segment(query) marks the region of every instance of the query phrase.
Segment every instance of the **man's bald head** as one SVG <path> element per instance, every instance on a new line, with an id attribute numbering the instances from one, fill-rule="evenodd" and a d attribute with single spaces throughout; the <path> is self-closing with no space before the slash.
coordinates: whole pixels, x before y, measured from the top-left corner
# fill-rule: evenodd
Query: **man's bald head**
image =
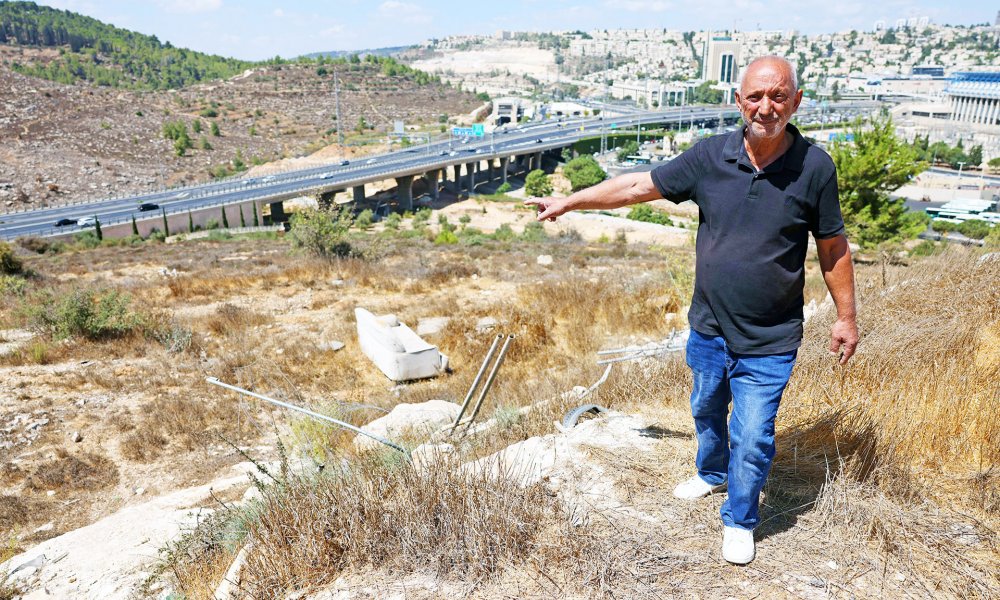
<path id="1" fill-rule="evenodd" d="M 742 72 L 740 78 L 741 90 L 743 82 L 751 72 L 766 65 L 776 67 L 786 71 L 786 76 L 791 81 L 792 87 L 792 92 L 798 90 L 798 84 L 796 71 L 794 65 L 785 58 L 775 55 L 767 55 L 753 59 Z"/>
<path id="2" fill-rule="evenodd" d="M 787 124 L 801 102 L 802 92 L 798 87 L 795 70 L 789 61 L 779 56 L 764 56 L 751 61 L 742 74 L 739 90 L 735 93 L 735 98 L 747 127 L 745 133 L 748 141 L 780 140 L 784 133 Z"/>

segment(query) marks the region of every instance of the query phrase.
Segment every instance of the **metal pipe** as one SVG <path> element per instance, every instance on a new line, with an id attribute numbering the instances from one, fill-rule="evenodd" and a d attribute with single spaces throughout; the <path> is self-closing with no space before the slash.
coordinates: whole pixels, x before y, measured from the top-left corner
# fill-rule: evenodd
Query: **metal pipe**
<path id="1" fill-rule="evenodd" d="M 207 377 L 206 381 L 212 384 L 263 400 L 267 402 L 305 414 L 319 420 L 326 421 L 363 435 L 399 451 L 409 458 L 409 452 L 402 447 L 386 439 L 366 431 L 353 425 L 313 411 L 294 405 L 267 397 L 241 388 L 224 383 L 214 377 Z"/>
<path id="2" fill-rule="evenodd" d="M 492 358 L 501 339 L 504 337 L 503 334 L 497 334 L 480 368 L 471 384 L 460 410 L 449 432 L 450 434 L 456 428 L 465 412 L 472 397 L 481 380 L 482 377 L 486 370 L 488 365 Z"/>
<path id="3" fill-rule="evenodd" d="M 490 373 L 481 391 L 477 402 L 469 419 L 469 426 L 474 421 L 480 409 L 487 394 L 490 389 L 508 350 L 509 347 L 515 336 L 512 334 L 509 334 L 502 347 Z"/>

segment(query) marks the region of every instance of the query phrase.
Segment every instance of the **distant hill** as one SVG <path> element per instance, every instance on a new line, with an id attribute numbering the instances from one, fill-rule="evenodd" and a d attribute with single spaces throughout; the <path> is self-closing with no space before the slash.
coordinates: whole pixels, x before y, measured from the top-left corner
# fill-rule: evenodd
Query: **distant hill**
<path id="1" fill-rule="evenodd" d="M 207 80 L 231 77 L 251 67 L 254 63 L 177 48 L 154 37 L 115 27 L 77 13 L 37 5 L 32 2 L 0 2 L 0 45 L 59 48 L 59 55 L 49 59 L 37 57 L 27 62 L 14 61 L 10 65 L 16 72 L 64 83 L 73 83 L 83 80 L 97 85 L 133 89 L 172 89 Z"/>
<path id="2" fill-rule="evenodd" d="M 370 55 L 385 57 L 394 56 L 411 48 L 414 46 L 398 46 L 396 47 L 388 47 L 372 49 L 341 51 L 326 51 L 311 53 L 303 56 L 306 58 L 313 59 L 322 57 L 327 58 L 344 58 L 356 55 L 363 57 Z"/>

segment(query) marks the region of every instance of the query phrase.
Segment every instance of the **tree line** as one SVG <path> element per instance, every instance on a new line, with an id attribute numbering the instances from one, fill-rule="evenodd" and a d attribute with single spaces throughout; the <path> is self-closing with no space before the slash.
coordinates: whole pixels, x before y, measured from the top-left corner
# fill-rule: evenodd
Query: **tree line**
<path id="1" fill-rule="evenodd" d="M 138 89 L 173 89 L 205 80 L 230 77 L 250 67 L 253 63 L 173 47 L 169 42 L 161 42 L 158 38 L 115 27 L 76 13 L 39 6 L 32 2 L 0 2 L 0 43 L 59 48 L 61 56 L 47 64 L 11 64 L 14 70 L 23 74 L 71 84 L 83 79 L 97 85 Z"/>

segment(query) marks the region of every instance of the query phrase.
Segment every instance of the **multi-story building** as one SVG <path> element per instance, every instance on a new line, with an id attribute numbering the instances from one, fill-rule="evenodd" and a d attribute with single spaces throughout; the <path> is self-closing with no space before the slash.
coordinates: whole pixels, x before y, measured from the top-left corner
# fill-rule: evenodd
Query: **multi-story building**
<path id="1" fill-rule="evenodd" d="M 706 80 L 714 80 L 720 83 L 735 84 L 738 80 L 738 67 L 740 60 L 741 43 L 726 35 L 714 35 L 709 33 L 705 45 L 702 79 Z"/>
<path id="2" fill-rule="evenodd" d="M 960 72 L 953 74 L 951 82 L 945 90 L 950 100 L 952 107 L 952 121 L 995 128 L 1000 132 L 1000 72 Z"/>

